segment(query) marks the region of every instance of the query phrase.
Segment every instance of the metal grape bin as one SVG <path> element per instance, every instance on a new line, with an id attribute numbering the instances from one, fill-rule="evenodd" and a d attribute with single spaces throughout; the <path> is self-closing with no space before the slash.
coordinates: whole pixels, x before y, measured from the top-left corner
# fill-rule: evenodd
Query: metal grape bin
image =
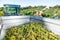
<path id="1" fill-rule="evenodd" d="M 60 35 L 60 20 L 58 20 L 47 18 L 42 17 L 38 16 L 19 16 L 20 14 L 20 5 L 12 5 L 8 4 L 10 5 L 6 4 L 4 5 L 5 15 L 6 16 L 0 17 L 0 22 L 1 20 L 0 25 L 1 26 L 0 33 L 0 40 L 2 40 L 4 37 L 8 29 L 12 28 L 12 27 L 24 24 L 31 22 L 33 22 L 37 21 L 44 24 L 47 29 L 50 30 L 56 34 Z"/>

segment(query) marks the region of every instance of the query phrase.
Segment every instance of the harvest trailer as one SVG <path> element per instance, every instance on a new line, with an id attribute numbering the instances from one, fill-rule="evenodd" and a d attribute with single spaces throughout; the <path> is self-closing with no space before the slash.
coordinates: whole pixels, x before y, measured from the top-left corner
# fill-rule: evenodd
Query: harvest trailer
<path id="1" fill-rule="evenodd" d="M 16 5 L 10 4 L 4 4 L 4 10 L 5 14 L 4 12 L 5 16 L 16 16 L 20 15 L 20 5 Z"/>

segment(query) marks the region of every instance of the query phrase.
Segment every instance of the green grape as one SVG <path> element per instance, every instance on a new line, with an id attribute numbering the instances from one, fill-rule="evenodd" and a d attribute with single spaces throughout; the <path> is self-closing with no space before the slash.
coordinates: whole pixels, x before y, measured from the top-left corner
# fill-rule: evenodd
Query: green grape
<path id="1" fill-rule="evenodd" d="M 9 40 L 16 40 L 16 37 L 15 36 L 11 36 Z"/>
<path id="2" fill-rule="evenodd" d="M 5 36 L 3 40 L 8 40 L 6 39 L 11 40 L 59 40 L 58 36 L 56 35 L 52 32 L 46 29 L 43 24 L 42 24 L 38 22 L 30 22 L 32 23 L 25 24 L 20 26 L 14 27 L 8 30 L 8 31 Z"/>

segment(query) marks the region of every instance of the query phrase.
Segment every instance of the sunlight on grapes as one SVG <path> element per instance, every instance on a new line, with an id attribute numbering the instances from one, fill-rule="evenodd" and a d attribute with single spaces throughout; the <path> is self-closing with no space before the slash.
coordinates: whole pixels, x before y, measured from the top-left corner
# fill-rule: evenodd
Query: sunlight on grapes
<path id="1" fill-rule="evenodd" d="M 60 40 L 57 35 L 50 31 L 45 28 L 44 25 L 38 22 L 33 22 L 19 26 L 9 29 L 5 36 L 3 40 L 8 40 L 6 39 L 11 40 Z"/>

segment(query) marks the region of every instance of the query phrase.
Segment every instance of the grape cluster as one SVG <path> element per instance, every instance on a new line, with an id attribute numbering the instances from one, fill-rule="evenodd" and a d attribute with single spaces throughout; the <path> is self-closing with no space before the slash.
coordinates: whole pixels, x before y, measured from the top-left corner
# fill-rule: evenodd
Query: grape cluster
<path id="1" fill-rule="evenodd" d="M 42 24 L 38 22 L 33 22 L 19 26 L 9 29 L 5 36 L 3 40 L 8 40 L 6 39 L 11 40 L 60 40 L 57 35 L 56 35 L 52 32 L 46 29 L 43 24 Z"/>

